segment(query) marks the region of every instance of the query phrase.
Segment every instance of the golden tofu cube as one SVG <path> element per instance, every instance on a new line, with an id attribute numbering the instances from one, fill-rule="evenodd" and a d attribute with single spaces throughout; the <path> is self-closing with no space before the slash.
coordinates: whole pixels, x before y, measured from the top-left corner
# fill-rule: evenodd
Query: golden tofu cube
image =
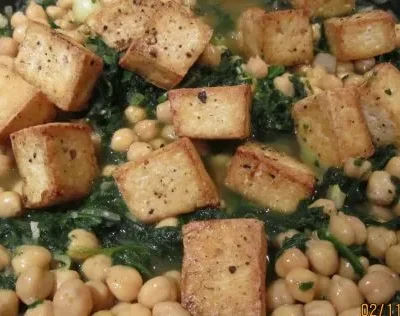
<path id="1" fill-rule="evenodd" d="M 376 66 L 368 75 L 369 78 L 361 88 L 361 102 L 366 120 L 370 131 L 372 135 L 374 143 L 379 146 L 394 144 L 400 146 L 400 73 L 396 67 L 389 63 L 383 63 Z"/>
<path id="2" fill-rule="evenodd" d="M 298 140 L 302 146 L 315 155 L 318 164 L 323 167 L 342 166 L 348 158 L 355 157 L 369 157 L 374 153 L 374 149 L 369 131 L 362 112 L 359 95 L 357 88 L 352 87 L 350 88 L 341 88 L 323 92 L 319 94 L 311 96 L 300 101 L 294 105 L 293 112 Z"/>
<path id="3" fill-rule="evenodd" d="M 132 214 L 141 221 L 148 223 L 152 223 L 169 217 L 191 212 L 198 208 L 208 206 L 218 206 L 219 198 L 216 188 L 208 174 L 194 146 L 189 139 L 183 138 L 175 142 L 153 152 L 143 160 L 135 162 L 128 162 L 118 168 L 113 175 L 125 201 Z"/>
<path id="4" fill-rule="evenodd" d="M 74 42 L 68 37 L 44 25 L 34 22 L 30 22 L 24 40 L 20 46 L 19 52 L 15 61 L 15 67 L 24 79 L 41 90 L 51 101 L 64 111 L 79 111 L 84 110 L 87 106 L 87 102 L 103 67 L 103 62 L 101 58 L 79 44 Z"/>
<path id="5" fill-rule="evenodd" d="M 348 14 L 352 12 L 355 8 L 356 0 L 292 0 L 292 5 L 297 9 L 303 9 L 311 16 L 326 17 L 324 18 L 339 16 Z"/>
<path id="6" fill-rule="evenodd" d="M 197 139 L 241 139 L 249 137 L 251 132 L 250 121 L 250 114 L 252 98 L 252 94 L 250 85 L 204 88 L 171 90 L 168 95 L 174 113 L 173 120 L 175 131 L 178 136 L 184 136 Z"/>
<path id="7" fill-rule="evenodd" d="M 300 201 L 309 197 L 312 193 L 314 188 L 315 180 L 313 172 L 305 165 L 291 157 L 276 151 L 270 147 L 255 143 L 248 143 L 238 148 L 229 167 L 225 181 L 225 185 L 232 190 L 242 195 L 246 198 L 264 207 L 285 213 L 290 213 L 296 210 L 297 205 Z"/>
<path id="8" fill-rule="evenodd" d="M 132 41 L 141 38 L 144 34 L 147 27 L 152 17 L 159 8 L 165 4 L 159 0 L 140 0 L 136 1 L 128 0 L 121 0 L 119 1 L 115 1 L 92 14 L 86 21 L 86 24 L 97 34 L 101 36 L 104 41 L 108 46 L 120 51 L 127 49 Z"/>
<path id="9" fill-rule="evenodd" d="M 137 73 L 153 84 L 161 88 L 170 89 L 177 85 L 184 77 L 188 71 L 204 50 L 212 35 L 212 29 L 199 18 L 194 17 L 179 5 L 173 2 L 169 2 L 155 14 L 146 31 L 145 36 L 140 39 L 133 41 L 129 48 L 120 61 L 120 66 L 126 69 Z"/>
<path id="10" fill-rule="evenodd" d="M 263 20 L 264 31 L 263 40 L 263 51 L 265 61 L 270 64 L 276 64 L 289 66 L 293 65 L 310 63 L 313 59 L 314 53 L 312 29 L 309 18 L 303 10 L 286 10 L 282 11 L 276 11 L 265 13 Z"/>
<path id="11" fill-rule="evenodd" d="M 14 71 L 4 66 L 0 65 L 0 140 L 6 140 L 10 134 L 24 128 L 49 122 L 53 120 L 57 114 L 54 106 L 42 92 L 27 82 Z"/>
<path id="12" fill-rule="evenodd" d="M 226 220 L 195 221 L 183 226 L 184 255 L 182 273 L 182 305 L 194 316 L 209 316 L 213 315 L 224 316 L 262 316 L 266 315 L 265 292 L 267 243 L 263 222 L 253 219 L 230 219 Z"/>
<path id="13" fill-rule="evenodd" d="M 23 180 L 23 199 L 25 207 L 30 208 L 46 207 L 82 198 L 89 194 L 98 170 L 94 147 L 91 138 L 91 130 L 87 125 L 67 123 L 51 123 L 27 128 L 11 134 L 12 146 L 19 172 Z"/>
<path id="14" fill-rule="evenodd" d="M 377 10 L 360 13 L 348 17 L 336 18 L 332 18 L 325 21 L 325 32 L 331 52 L 341 61 L 346 61 L 364 59 L 369 58 L 392 51 L 395 47 L 395 21 L 392 15 L 388 12 Z"/>

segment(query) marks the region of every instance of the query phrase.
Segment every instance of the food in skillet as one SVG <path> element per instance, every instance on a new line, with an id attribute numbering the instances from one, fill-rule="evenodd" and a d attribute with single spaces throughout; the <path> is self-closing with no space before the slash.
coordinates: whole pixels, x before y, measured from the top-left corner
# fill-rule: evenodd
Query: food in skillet
<path id="1" fill-rule="evenodd" d="M 6 7 L 0 21 L 0 316 L 129 316 L 257 316 L 346 316 L 361 315 L 361 304 L 383 304 L 381 315 L 397 315 L 400 302 L 400 153 L 400 28 L 394 11 L 397 3 L 342 0 L 243 1 L 221 0 L 176 1 L 170 0 L 40 0 Z"/>

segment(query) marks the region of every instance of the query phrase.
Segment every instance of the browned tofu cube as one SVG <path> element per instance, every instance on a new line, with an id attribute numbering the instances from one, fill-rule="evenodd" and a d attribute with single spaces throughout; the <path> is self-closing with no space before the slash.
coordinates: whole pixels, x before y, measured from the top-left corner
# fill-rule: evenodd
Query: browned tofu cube
<path id="1" fill-rule="evenodd" d="M 339 16 L 351 13 L 355 8 L 356 0 L 292 0 L 292 5 L 297 9 L 303 9 L 311 16 L 330 17 Z"/>
<path id="2" fill-rule="evenodd" d="M 375 144 L 379 146 L 394 144 L 400 147 L 400 72 L 396 67 L 389 63 L 383 63 L 376 66 L 369 75 L 369 78 L 361 88 L 361 102 L 367 123 Z"/>
<path id="3" fill-rule="evenodd" d="M 189 69 L 202 53 L 209 41 L 212 35 L 212 29 L 199 18 L 194 17 L 179 5 L 173 2 L 169 2 L 155 14 L 146 31 L 145 36 L 138 40 L 133 41 L 128 50 L 120 61 L 120 66 L 126 69 L 137 73 L 142 76 L 151 83 L 161 88 L 170 89 L 177 85 L 183 78 Z"/>
<path id="4" fill-rule="evenodd" d="M 56 111 L 54 106 L 42 92 L 27 82 L 15 72 L 4 66 L 0 65 L 0 140 L 4 140 L 8 138 L 10 134 L 24 128 L 52 121 L 55 117 Z"/>
<path id="5" fill-rule="evenodd" d="M 159 8 L 165 4 L 159 0 L 139 0 L 135 1 L 129 0 L 121 0 L 119 1 L 115 1 L 92 14 L 86 21 L 86 24 L 96 33 L 101 36 L 104 41 L 108 46 L 120 51 L 127 49 L 132 41 L 138 39 L 143 36 L 151 18 Z"/>
<path id="6" fill-rule="evenodd" d="M 205 88 L 171 90 L 168 95 L 174 113 L 173 122 L 177 136 L 185 136 L 190 138 L 209 139 L 242 139 L 250 136 L 250 114 L 252 97 L 251 88 L 249 85 Z"/>
<path id="7" fill-rule="evenodd" d="M 276 64 L 290 66 L 300 64 L 307 64 L 313 60 L 313 39 L 312 28 L 307 14 L 302 10 L 287 10 L 283 11 L 276 11 L 265 13 L 263 20 L 264 24 L 263 47 L 264 58 L 267 63 L 272 64 Z"/>
<path id="8" fill-rule="evenodd" d="M 92 90 L 103 68 L 103 63 L 102 59 L 89 50 L 53 29 L 35 22 L 31 22 L 27 30 L 25 38 L 20 47 L 19 52 L 15 61 L 15 67 L 24 79 L 41 90 L 55 104 L 64 111 L 79 111 L 84 110 L 87 106 L 87 102 L 91 95 Z"/>
<path id="9" fill-rule="evenodd" d="M 262 316 L 266 315 L 265 296 L 266 262 L 267 248 L 265 231 L 263 222 L 253 219 L 231 219 L 229 220 L 217 220 L 193 222 L 183 226 L 184 255 L 182 273 L 182 305 L 194 316 L 234 316 Z"/>
<path id="10" fill-rule="evenodd" d="M 296 210 L 297 205 L 300 201 L 309 197 L 312 193 L 314 188 L 315 180 L 313 172 L 305 165 L 295 159 L 266 146 L 255 143 L 248 143 L 238 148 L 230 164 L 225 182 L 225 185 L 232 190 L 242 195 L 246 198 L 259 204 L 264 207 L 285 213 L 290 213 Z"/>
<path id="11" fill-rule="evenodd" d="M 393 16 L 388 12 L 377 10 L 360 13 L 348 17 L 338 18 L 332 18 L 325 21 L 325 32 L 331 52 L 341 61 L 346 61 L 370 58 L 379 55 L 392 51 L 395 47 L 395 22 Z"/>
<path id="12" fill-rule="evenodd" d="M 369 131 L 362 112 L 359 95 L 357 88 L 352 87 L 350 88 L 343 88 L 327 91 L 307 98 L 300 101 L 294 105 L 293 112 L 298 140 L 304 150 L 306 150 L 315 155 L 319 165 L 325 167 L 338 166 L 342 166 L 348 158 L 369 157 L 374 153 L 374 149 Z"/>
<path id="13" fill-rule="evenodd" d="M 169 217 L 191 212 L 198 208 L 208 206 L 215 206 L 219 204 L 219 197 L 216 188 L 208 174 L 194 146 L 189 139 L 184 138 L 153 152 L 143 160 L 135 162 L 129 162 L 119 167 L 114 174 L 117 184 L 128 207 L 133 215 L 140 220 L 147 223 L 152 223 Z"/>
<path id="14" fill-rule="evenodd" d="M 95 154 L 95 150 L 91 138 L 91 130 L 87 125 L 67 123 L 52 123 L 23 129 L 11 135 L 12 146 L 19 172 L 23 180 L 23 197 L 24 205 L 28 208 L 46 207 L 82 198 L 89 194 L 98 169 Z"/>

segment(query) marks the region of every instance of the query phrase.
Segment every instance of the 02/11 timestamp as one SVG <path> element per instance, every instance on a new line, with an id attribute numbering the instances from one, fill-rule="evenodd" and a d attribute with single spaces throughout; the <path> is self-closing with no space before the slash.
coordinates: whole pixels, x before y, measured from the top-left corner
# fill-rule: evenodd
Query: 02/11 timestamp
<path id="1" fill-rule="evenodd" d="M 361 312 L 360 316 L 382 316 L 387 315 L 400 316 L 400 304 L 362 304 L 361 307 Z"/>

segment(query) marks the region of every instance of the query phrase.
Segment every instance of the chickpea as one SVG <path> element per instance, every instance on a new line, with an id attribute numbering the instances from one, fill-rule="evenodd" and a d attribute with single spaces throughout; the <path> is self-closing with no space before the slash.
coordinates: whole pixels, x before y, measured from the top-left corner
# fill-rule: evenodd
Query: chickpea
<path id="1" fill-rule="evenodd" d="M 79 279 L 76 279 L 65 282 L 61 287 L 56 293 L 53 300 L 54 308 L 54 314 L 58 316 L 68 316 L 73 315 L 86 316 L 90 315 L 93 305 L 90 289 Z"/>
<path id="2" fill-rule="evenodd" d="M 0 54 L 0 65 L 4 66 L 5 67 L 10 70 L 13 70 L 14 68 L 14 58 L 7 56 L 1 56 Z"/>
<path id="3" fill-rule="evenodd" d="M 283 305 L 294 304 L 295 302 L 294 298 L 292 297 L 287 285 L 284 279 L 279 279 L 275 281 L 274 281 L 269 287 L 266 292 L 266 297 L 267 307 L 271 310 L 273 310 Z"/>
<path id="4" fill-rule="evenodd" d="M 358 286 L 360 291 L 364 296 L 369 303 L 380 304 L 388 303 L 394 295 L 396 291 L 395 283 L 391 276 L 387 273 L 380 271 L 375 271 L 365 275 L 360 281 Z"/>
<path id="5" fill-rule="evenodd" d="M 24 245 L 19 247 L 15 251 L 15 255 L 11 262 L 14 272 L 18 275 L 25 271 L 31 267 L 39 267 L 43 269 L 48 269 L 53 256 L 51 254 L 46 248 L 40 246 L 30 245 Z"/>
<path id="6" fill-rule="evenodd" d="M 119 300 L 123 302 L 130 302 L 136 299 L 143 284 L 143 280 L 141 276 L 137 270 L 133 268 L 119 265 L 110 268 L 109 273 L 107 277 L 106 282 L 109 288 L 115 297 Z"/>
<path id="7" fill-rule="evenodd" d="M 336 271 L 339 265 L 339 257 L 337 252 L 335 248 L 331 242 L 322 240 L 310 240 L 307 244 L 306 254 L 311 265 L 316 272 L 322 275 L 328 276 L 333 275 Z"/>
<path id="8" fill-rule="evenodd" d="M 364 83 L 365 79 L 363 76 L 355 74 L 352 74 L 344 78 L 344 86 L 347 87 L 357 87 Z"/>
<path id="9" fill-rule="evenodd" d="M 0 246 L 0 271 L 4 270 L 6 268 L 10 265 L 11 261 L 11 255 L 9 251 L 4 247 L 1 244 Z"/>
<path id="10" fill-rule="evenodd" d="M 291 83 L 290 78 L 292 75 L 288 73 L 287 73 L 275 78 L 274 81 L 273 81 L 275 89 L 279 90 L 280 91 L 286 96 L 293 97 L 295 93 L 294 86 L 292 82 Z"/>
<path id="11" fill-rule="evenodd" d="M 361 277 L 360 276 L 356 274 L 352 266 L 349 261 L 343 258 L 340 258 L 340 262 L 338 272 L 339 275 L 346 278 L 353 280 L 357 280 Z M 365 257 L 361 257 L 359 258 L 360 262 L 365 269 L 367 269 L 369 265 L 369 260 Z"/>
<path id="12" fill-rule="evenodd" d="M 173 125 L 167 125 L 162 128 L 161 135 L 166 141 L 171 142 L 177 139 L 177 134 L 176 136 L 175 130 Z"/>
<path id="13" fill-rule="evenodd" d="M 327 90 L 331 90 L 343 87 L 343 83 L 341 79 L 332 74 L 328 74 L 322 78 L 322 80 L 320 83 L 320 88 L 326 91 Z"/>
<path id="14" fill-rule="evenodd" d="M 138 140 L 137 136 L 135 134 L 131 129 L 127 128 L 123 128 L 118 130 L 113 134 L 111 141 L 111 146 L 110 144 L 111 149 L 117 152 L 124 152 L 128 151 L 128 150 L 132 143 L 133 143 Z"/>
<path id="15" fill-rule="evenodd" d="M 136 134 L 141 140 L 148 141 L 155 138 L 159 133 L 159 131 L 158 124 L 156 120 L 145 120 L 138 122 L 134 127 L 134 131 Z"/>
<path id="16" fill-rule="evenodd" d="M 46 8 L 46 12 L 53 20 L 62 18 L 63 17 L 64 17 L 67 12 L 66 11 L 66 10 L 61 7 L 55 6 L 49 6 Z"/>
<path id="17" fill-rule="evenodd" d="M 372 204 L 374 205 L 370 205 L 369 211 L 371 216 L 375 218 L 375 220 L 382 223 L 386 222 L 394 218 L 394 216 L 393 212 L 389 209 L 385 207 Z M 393 210 L 395 212 L 396 212 L 396 208 L 397 206 L 396 204 Z"/>
<path id="18" fill-rule="evenodd" d="M 312 301 L 315 295 L 315 290 L 316 284 L 318 279 L 316 274 L 307 269 L 301 268 L 298 268 L 291 270 L 285 278 L 288 289 L 291 295 L 294 299 L 299 301 L 305 303 Z M 307 288 L 302 288 L 302 287 L 307 285 Z"/>
<path id="19" fill-rule="evenodd" d="M 374 171 L 371 176 L 368 182 L 367 191 L 367 196 L 370 201 L 379 205 L 386 205 L 390 204 L 393 200 L 395 196 L 396 192 L 396 187 L 391 181 L 390 174 L 385 171 Z"/>
<path id="20" fill-rule="evenodd" d="M 316 44 L 317 43 L 320 41 L 321 37 L 321 24 L 317 23 L 313 23 L 315 24 L 312 24 L 312 28 L 313 40 Z"/>
<path id="21" fill-rule="evenodd" d="M 342 79 L 346 76 L 354 72 L 354 64 L 351 62 L 337 62 L 336 73 L 337 76 Z"/>
<path id="22" fill-rule="evenodd" d="M 26 10 L 26 15 L 29 19 L 34 21 L 47 20 L 47 16 L 45 11 L 44 11 L 43 7 L 39 5 L 32 1 L 28 6 Z"/>
<path id="23" fill-rule="evenodd" d="M 304 306 L 300 304 L 297 304 L 293 305 L 283 305 L 274 310 L 271 316 L 304 316 L 303 307 Z"/>
<path id="24" fill-rule="evenodd" d="M 43 300 L 48 297 L 51 293 L 53 287 L 54 281 L 54 275 L 49 271 L 36 266 L 33 266 L 21 273 L 17 280 L 16 285 L 16 292 L 18 296 L 24 303 L 28 305 L 33 303 L 39 300 Z"/>
<path id="25" fill-rule="evenodd" d="M 400 178 L 400 156 L 396 156 L 392 158 L 391 158 L 387 164 L 386 165 L 384 170 L 392 176 L 394 176 Z"/>
<path id="26" fill-rule="evenodd" d="M 115 165 L 109 164 L 111 165 L 107 165 L 103 167 L 102 171 L 102 175 L 108 177 L 112 176 L 113 172 L 117 170 L 119 166 Z"/>
<path id="27" fill-rule="evenodd" d="M 102 254 L 98 254 L 87 259 L 82 263 L 81 270 L 85 278 L 89 280 L 105 281 L 107 277 L 109 270 L 112 265 L 112 259 L 108 256 Z"/>
<path id="28" fill-rule="evenodd" d="M 169 217 L 171 218 L 166 218 L 162 220 L 155 226 L 156 228 L 171 227 L 177 227 L 178 225 L 178 219 L 175 217 Z"/>
<path id="29" fill-rule="evenodd" d="M 13 38 L 9 37 L 0 37 L 0 55 L 4 56 L 8 56 L 13 58 L 16 57 L 16 56 L 18 52 L 18 48 L 19 44 Z"/>
<path id="30" fill-rule="evenodd" d="M 394 271 L 399 274 L 400 272 L 400 245 L 398 244 L 396 245 L 394 245 L 388 248 L 385 254 L 385 261 L 388 266 Z"/>
<path id="31" fill-rule="evenodd" d="M 358 316 L 362 315 L 361 307 L 354 307 L 356 308 L 352 308 L 344 311 L 339 314 L 338 316 Z"/>
<path id="32" fill-rule="evenodd" d="M 100 248 L 100 244 L 96 236 L 92 233 L 82 229 L 76 229 L 71 231 L 68 235 L 70 241 L 67 253 L 72 259 L 77 261 L 87 259 L 88 255 L 81 250 L 96 248 Z"/>
<path id="33" fill-rule="evenodd" d="M 10 290 L 4 290 L 0 289 L 0 315 L 5 316 L 18 316 L 19 304 L 18 298 L 15 292 Z"/>
<path id="34" fill-rule="evenodd" d="M 348 309 L 359 306 L 363 303 L 363 299 L 359 290 L 356 284 L 352 280 L 336 275 L 332 277 L 332 280 L 328 292 L 328 297 L 329 301 L 333 304 L 337 312 L 339 313 Z"/>
<path id="35" fill-rule="evenodd" d="M 13 38 L 16 42 L 21 43 L 22 43 L 25 37 L 26 32 L 27 28 L 27 25 L 22 25 L 17 27 L 16 27 L 13 32 Z"/>
<path id="36" fill-rule="evenodd" d="M 304 305 L 304 315 L 307 316 L 322 316 L 320 315 L 329 316 L 336 316 L 336 312 L 333 306 L 329 301 L 325 301 L 321 300 L 320 301 L 316 300 L 308 303 Z"/>
<path id="37" fill-rule="evenodd" d="M 143 159 L 149 155 L 153 150 L 152 145 L 151 147 L 148 143 L 142 142 L 135 142 L 130 145 L 130 146 L 127 153 L 127 159 L 130 161 L 138 161 Z"/>
<path id="38" fill-rule="evenodd" d="M 151 310 L 139 303 L 134 303 L 136 304 L 131 304 L 129 310 L 123 311 L 120 313 L 116 315 L 118 316 L 129 316 L 133 315 L 138 316 L 152 316 Z"/>
<path id="39" fill-rule="evenodd" d="M 21 198 L 19 194 L 15 192 L 11 191 L 7 191 L 0 193 L 0 217 L 5 218 L 10 218 L 15 217 L 21 215 L 22 207 Z"/>
<path id="40" fill-rule="evenodd" d="M 371 256 L 378 258 L 383 258 L 387 250 L 391 246 L 397 243 L 397 238 L 395 232 L 394 232 L 383 227 L 375 226 L 369 226 L 367 229 L 368 234 L 367 243 L 367 248 Z"/>
<path id="41" fill-rule="evenodd" d="M 183 308 L 182 305 L 176 302 L 158 302 L 160 303 L 155 304 L 153 310 L 153 316 L 190 316 L 190 313 Z"/>
<path id="42" fill-rule="evenodd" d="M 181 284 L 181 278 L 182 280 L 181 272 L 176 270 L 171 270 L 164 273 L 164 276 L 168 277 L 170 280 L 174 281 L 176 286 L 178 290 L 178 295 L 180 290 Z"/>
<path id="43" fill-rule="evenodd" d="M 51 301 L 45 300 L 40 304 L 36 306 L 33 308 L 29 308 L 25 314 L 24 316 L 54 316 L 54 311 L 53 304 Z"/>
<path id="44" fill-rule="evenodd" d="M 333 201 L 328 199 L 319 199 L 310 205 L 309 204 L 309 208 L 322 208 L 324 213 L 330 216 L 339 214 L 338 213 L 338 211 Z"/>
<path id="45" fill-rule="evenodd" d="M 135 124 L 147 118 L 146 110 L 144 108 L 136 106 L 128 106 L 125 110 L 124 114 L 125 114 L 126 119 L 132 124 Z"/>
<path id="46" fill-rule="evenodd" d="M 358 179 L 367 180 L 371 174 L 372 170 L 372 164 L 368 160 L 362 159 L 349 158 L 345 163 L 344 167 L 344 171 L 347 176 Z"/>
<path id="47" fill-rule="evenodd" d="M 400 289 L 400 277 L 397 273 L 393 271 L 388 267 L 384 265 L 380 264 L 377 264 L 369 266 L 367 272 L 370 273 L 375 271 L 379 271 L 384 272 L 388 274 L 392 277 L 393 280 L 397 291 L 399 291 Z"/>
<path id="48" fill-rule="evenodd" d="M 68 9 L 72 9 L 73 1 L 74 0 L 58 0 L 56 4 L 57 6 L 68 10 Z"/>
<path id="49" fill-rule="evenodd" d="M 173 118 L 173 110 L 170 101 L 166 101 L 158 105 L 156 111 L 157 119 L 163 123 L 168 124 L 172 124 Z"/>
<path id="50" fill-rule="evenodd" d="M 150 140 L 150 144 L 154 150 L 159 149 L 164 147 L 168 144 L 167 143 L 164 139 L 160 138 L 157 138 L 155 139 L 151 141 Z"/>
<path id="51" fill-rule="evenodd" d="M 198 61 L 200 64 L 213 67 L 217 67 L 221 62 L 221 50 L 216 46 L 210 43 L 209 42 L 200 57 Z"/>
<path id="52" fill-rule="evenodd" d="M 24 14 L 24 13 L 19 11 L 15 13 L 14 13 L 10 21 L 11 26 L 15 29 L 16 28 L 21 26 L 29 24 L 28 23 L 28 19 Z"/>
<path id="53" fill-rule="evenodd" d="M 291 238 L 295 235 L 299 233 L 299 231 L 294 229 L 290 229 L 286 231 L 278 234 L 275 239 L 274 241 L 274 245 L 278 248 L 280 248 L 284 245 L 285 241 Z"/>
<path id="54" fill-rule="evenodd" d="M 326 298 L 328 295 L 328 291 L 331 283 L 331 279 L 329 277 L 321 275 L 317 275 L 318 278 L 315 289 L 315 297 L 319 299 L 326 299 Z"/>
<path id="55" fill-rule="evenodd" d="M 296 268 L 303 268 L 307 269 L 309 267 L 309 263 L 307 258 L 302 251 L 296 248 L 292 248 L 283 252 L 283 253 L 278 259 L 275 264 L 275 270 L 278 276 L 282 277 L 286 277 L 287 274 L 292 270 Z"/>
<path id="56" fill-rule="evenodd" d="M 149 280 L 144 284 L 139 293 L 138 298 L 138 302 L 145 306 L 149 308 L 153 308 L 156 303 L 168 301 L 176 301 L 177 297 L 177 289 L 175 283 L 168 278 L 164 276 L 159 276 Z"/>
<path id="57" fill-rule="evenodd" d="M 96 312 L 95 313 L 91 315 L 93 316 L 115 316 L 115 314 L 110 311 L 104 310 Z"/>
<path id="58" fill-rule="evenodd" d="M 55 280 L 52 292 L 52 296 L 54 296 L 56 292 L 60 289 L 63 284 L 71 280 L 79 280 L 80 278 L 79 273 L 73 270 L 55 270 L 51 272 L 55 275 L 54 276 Z"/>
<path id="59" fill-rule="evenodd" d="M 346 245 L 351 245 L 355 243 L 356 239 L 356 235 L 354 230 L 351 224 L 347 219 L 345 216 L 341 216 L 337 215 L 339 216 L 332 216 L 330 217 L 329 226 L 329 231 L 339 240 Z"/>
<path id="60" fill-rule="evenodd" d="M 124 314 L 130 312 L 133 305 L 125 302 L 121 302 L 114 306 L 111 310 L 112 313 L 118 316 L 121 316 L 119 315 Z"/>
<path id="61" fill-rule="evenodd" d="M 110 308 L 112 306 L 114 302 L 114 298 L 112 294 L 108 288 L 105 283 L 102 282 L 97 280 L 92 280 L 94 281 L 89 281 L 84 284 L 89 288 L 91 294 L 93 305 L 93 311 L 98 311 L 104 309 Z"/>
<path id="62" fill-rule="evenodd" d="M 367 239 L 367 230 L 364 223 L 358 218 L 354 216 L 340 215 L 345 217 L 350 223 L 352 227 L 355 234 L 355 244 L 357 244 L 361 245 L 365 243 Z"/>
<path id="63" fill-rule="evenodd" d="M 254 57 L 250 57 L 245 67 L 246 71 L 253 77 L 259 79 L 266 77 L 268 74 L 269 66 L 265 62 L 265 61 L 258 56 Z"/>
<path id="64" fill-rule="evenodd" d="M 363 74 L 367 72 L 372 69 L 375 65 L 376 63 L 375 58 L 367 58 L 369 59 L 364 59 L 358 60 L 354 62 L 355 71 L 360 74 Z"/>

